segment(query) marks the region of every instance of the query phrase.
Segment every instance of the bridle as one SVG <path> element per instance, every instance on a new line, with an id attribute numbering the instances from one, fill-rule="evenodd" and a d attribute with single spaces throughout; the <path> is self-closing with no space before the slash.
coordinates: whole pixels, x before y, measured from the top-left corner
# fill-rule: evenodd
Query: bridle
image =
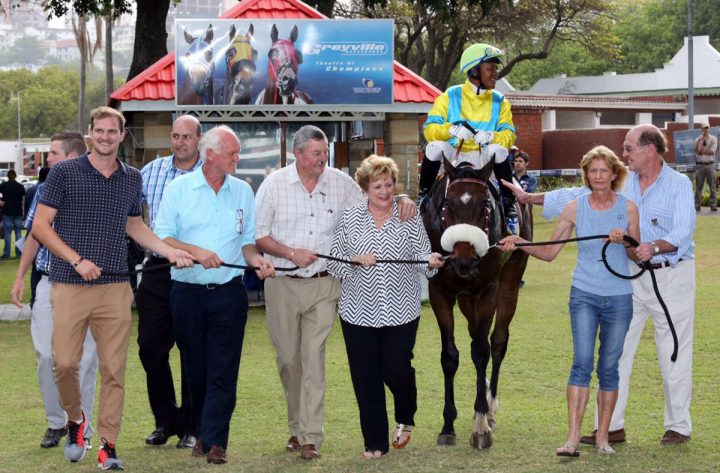
<path id="1" fill-rule="evenodd" d="M 448 228 L 447 215 L 448 209 L 450 205 L 450 201 L 447 197 L 450 189 L 453 185 L 464 183 L 482 186 L 485 191 L 485 197 L 482 202 L 481 219 L 480 225 L 476 225 L 487 235 L 490 235 L 490 226 L 493 207 L 487 188 L 488 183 L 480 179 L 470 178 L 458 178 L 447 183 L 444 194 L 443 204 L 440 210 L 441 227 L 443 231 Z"/>

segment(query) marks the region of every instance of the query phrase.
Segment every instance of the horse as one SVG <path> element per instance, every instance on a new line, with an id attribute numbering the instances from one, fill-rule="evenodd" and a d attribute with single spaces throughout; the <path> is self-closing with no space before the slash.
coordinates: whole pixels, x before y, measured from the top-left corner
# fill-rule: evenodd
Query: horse
<path id="1" fill-rule="evenodd" d="M 185 41 L 190 45 L 184 59 L 187 64 L 187 71 L 184 77 L 178 99 L 178 105 L 203 105 L 212 104 L 214 99 L 213 88 L 213 77 L 214 69 L 212 40 L 215 33 L 211 23 L 203 36 L 195 36 L 183 26 Z"/>
<path id="2" fill-rule="evenodd" d="M 232 24 L 228 34 L 230 43 L 225 53 L 226 76 L 222 85 L 218 84 L 215 101 L 216 104 L 225 104 L 229 105 L 246 104 L 251 103 L 251 90 L 253 86 L 253 80 L 256 74 L 256 68 L 255 63 L 259 53 L 250 46 L 255 27 L 251 24 L 246 32 L 239 32 Z"/>
<path id="3" fill-rule="evenodd" d="M 423 221 L 432 245 L 432 250 L 448 256 L 446 263 L 429 282 L 429 297 L 441 335 L 441 362 L 444 378 L 444 423 L 437 440 L 437 445 L 456 445 L 454 422 L 457 417 L 453 381 L 459 365 L 459 353 L 454 340 L 454 307 L 456 303 L 467 320 L 471 340 L 471 357 L 476 370 L 476 391 L 471 446 L 477 449 L 489 448 L 493 441 L 492 434 L 495 424 L 495 413 L 498 407 L 497 397 L 500 368 L 508 346 L 509 326 L 515 312 L 521 279 L 527 264 L 528 255 L 521 251 L 506 254 L 493 246 L 505 235 L 499 193 L 489 179 L 494 163 L 494 158 L 481 169 L 474 169 L 468 162 L 455 167 L 444 158 L 445 176 L 436 181 L 423 215 Z M 527 240 L 532 240 L 532 217 L 527 206 L 521 205 L 519 209 L 520 235 Z M 492 372 L 488 389 L 485 371 L 492 356 Z M 489 335 L 494 320 L 494 330 Z"/>
<path id="4" fill-rule="evenodd" d="M 258 95 L 255 104 L 312 104 L 313 102 L 310 96 L 306 93 L 297 89 L 298 79 L 298 67 L 303 61 L 302 53 L 295 48 L 294 44 L 298 36 L 297 25 L 292 28 L 289 39 L 278 39 L 278 30 L 274 24 L 271 31 L 272 46 L 268 53 L 268 79 L 264 91 Z"/>

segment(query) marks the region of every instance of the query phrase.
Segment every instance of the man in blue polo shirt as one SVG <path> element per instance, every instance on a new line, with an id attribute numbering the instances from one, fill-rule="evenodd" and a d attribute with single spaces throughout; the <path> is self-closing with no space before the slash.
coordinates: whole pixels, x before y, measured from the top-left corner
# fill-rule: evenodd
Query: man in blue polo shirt
<path id="1" fill-rule="evenodd" d="M 181 357 L 180 370 L 182 405 L 177 405 L 172 372 L 169 361 L 169 354 L 175 342 L 170 303 L 171 277 L 169 267 L 144 273 L 135 297 L 138 314 L 138 336 L 139 356 L 146 374 L 148 398 L 155 421 L 155 429 L 144 441 L 150 445 L 165 445 L 170 436 L 177 434 L 180 439 L 176 444 L 176 448 L 193 448 L 197 434 L 191 413 L 191 400 L 185 368 Z M 174 121 L 171 134 L 172 155 L 154 160 L 142 168 L 144 200 L 147 204 L 149 225 L 153 228 L 164 192 L 172 180 L 200 168 L 203 161 L 199 159 L 198 144 L 202 134 L 200 122 L 192 115 L 183 115 Z M 145 268 L 150 268 L 167 263 L 166 259 L 152 254 L 146 261 Z"/>
<path id="2" fill-rule="evenodd" d="M 90 113 L 90 133 L 93 149 L 89 154 L 57 164 L 49 174 L 37 209 L 32 234 L 52 252 L 49 273 L 54 322 L 52 341 L 55 380 L 62 407 L 68 415 L 68 430 L 64 456 L 71 462 L 82 461 L 86 452 L 83 440 L 88 421 L 81 407 L 80 387 L 77 374 L 82 353 L 82 344 L 89 325 L 95 338 L 101 375 L 101 391 L 97 431 L 103 442 L 98 455 L 98 466 L 103 469 L 124 469 L 124 464 L 117 457 L 115 446 L 119 434 L 124 401 L 124 378 L 131 323 L 132 291 L 128 282 L 128 274 L 126 234 L 142 246 L 175 262 L 180 267 L 193 265 L 192 257 L 186 252 L 169 246 L 155 236 L 142 220 L 140 203 L 142 179 L 138 171 L 123 164 L 117 159 L 118 148 L 124 137 L 124 118 L 120 112 L 108 107 L 99 107 Z"/>
<path id="3" fill-rule="evenodd" d="M 232 130 L 222 125 L 205 133 L 199 144 L 200 156 L 204 163 L 200 169 L 175 179 L 165 191 L 155 223 L 155 232 L 171 245 L 187 251 L 203 266 L 181 271 L 172 269 L 171 309 L 177 342 L 189 379 L 194 419 L 201 435 L 192 451 L 193 456 L 207 455 L 207 463 L 225 464 L 230 421 L 235 407 L 237 380 L 248 306 L 247 294 L 242 282 L 243 270 L 221 266 L 223 262 L 239 265 L 248 264 L 260 269 L 255 272 L 260 278 L 274 277 L 274 269 L 271 263 L 260 254 L 255 245 L 255 209 L 253 192 L 248 184 L 232 176 L 239 160 L 240 142 Z"/>

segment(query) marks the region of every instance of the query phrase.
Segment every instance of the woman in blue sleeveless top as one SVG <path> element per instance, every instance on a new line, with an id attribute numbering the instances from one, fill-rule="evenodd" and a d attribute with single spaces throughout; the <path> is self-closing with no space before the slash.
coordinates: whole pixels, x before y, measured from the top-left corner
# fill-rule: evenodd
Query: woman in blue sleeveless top
<path id="1" fill-rule="evenodd" d="M 578 242 L 578 261 L 573 274 L 569 305 L 573 342 L 573 363 L 568 382 L 567 392 L 569 431 L 567 443 L 555 451 L 558 456 L 578 457 L 581 422 L 589 396 L 589 386 L 594 361 L 595 341 L 599 331 L 600 344 L 597 371 L 599 386 L 597 398 L 599 422 L 596 438 L 597 453 L 614 453 L 608 442 L 608 430 L 618 393 L 618 362 L 622 353 L 624 340 L 632 317 L 632 289 L 630 281 L 618 278 L 607 271 L 601 260 L 602 239 Z M 581 161 L 583 183 L 592 191 L 566 205 L 551 240 L 561 240 L 570 238 L 574 227 L 578 237 L 602 234 L 613 234 L 615 242 L 625 233 L 639 241 L 639 215 L 636 205 L 617 192 L 622 189 L 627 173 L 625 166 L 611 150 L 603 146 L 597 146 L 588 152 Z M 611 245 L 606 252 L 608 263 L 619 273 L 629 274 L 628 257 L 635 257 L 621 245 Z M 546 261 L 554 260 L 565 244 L 519 248 L 533 256 Z M 515 244 L 526 241 L 516 236 L 509 236 L 499 242 L 499 248 L 504 251 L 516 250 Z"/>

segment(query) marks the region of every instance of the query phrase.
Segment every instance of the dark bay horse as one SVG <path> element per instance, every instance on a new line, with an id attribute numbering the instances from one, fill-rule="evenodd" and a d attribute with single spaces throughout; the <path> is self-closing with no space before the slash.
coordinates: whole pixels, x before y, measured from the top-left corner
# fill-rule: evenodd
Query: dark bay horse
<path id="1" fill-rule="evenodd" d="M 298 36 L 297 25 L 292 28 L 289 39 L 278 39 L 279 34 L 276 25 L 272 25 L 271 34 L 272 46 L 268 53 L 268 78 L 265 89 L 256 99 L 256 104 L 313 104 L 312 98 L 306 93 L 297 89 L 298 81 L 298 72 L 299 66 L 303 61 L 302 53 L 295 48 L 294 44 Z"/>
<path id="2" fill-rule="evenodd" d="M 190 45 L 183 59 L 187 65 L 187 71 L 183 79 L 182 85 L 178 95 L 178 105 L 201 105 L 212 104 L 214 100 L 213 87 L 213 77 L 214 69 L 212 41 L 214 33 L 211 23 L 203 36 L 195 36 L 184 27 L 184 39 Z"/>
<path id="3" fill-rule="evenodd" d="M 433 250 L 449 256 L 445 265 L 429 282 L 429 297 L 441 334 L 441 362 L 445 385 L 444 423 L 437 441 L 437 445 L 454 445 L 456 441 L 454 422 L 457 416 L 453 381 L 459 365 L 459 354 L 454 337 L 454 307 L 456 303 L 467 320 L 471 343 L 471 357 L 476 370 L 476 395 L 474 405 L 474 420 L 470 442 L 473 447 L 480 449 L 492 446 L 492 431 L 494 427 L 500 367 L 507 350 L 509 335 L 509 326 L 515 312 L 520 282 L 527 264 L 528 255 L 521 251 L 506 254 L 493 246 L 504 237 L 499 193 L 492 191 L 488 180 L 493 168 L 494 158 L 483 169 L 477 170 L 467 163 L 455 167 L 444 158 L 445 176 L 435 183 L 423 217 Z M 532 240 L 532 218 L 528 208 L 520 206 L 520 236 Z M 492 371 L 488 389 L 485 371 L 492 357 Z"/>
<path id="4" fill-rule="evenodd" d="M 218 87 L 215 103 L 228 105 L 247 104 L 251 103 L 251 91 L 256 73 L 256 61 L 259 53 L 252 47 L 251 42 L 255 27 L 251 24 L 246 32 L 237 31 L 234 24 L 230 27 L 228 35 L 230 43 L 225 53 L 226 74 L 222 87 Z"/>

